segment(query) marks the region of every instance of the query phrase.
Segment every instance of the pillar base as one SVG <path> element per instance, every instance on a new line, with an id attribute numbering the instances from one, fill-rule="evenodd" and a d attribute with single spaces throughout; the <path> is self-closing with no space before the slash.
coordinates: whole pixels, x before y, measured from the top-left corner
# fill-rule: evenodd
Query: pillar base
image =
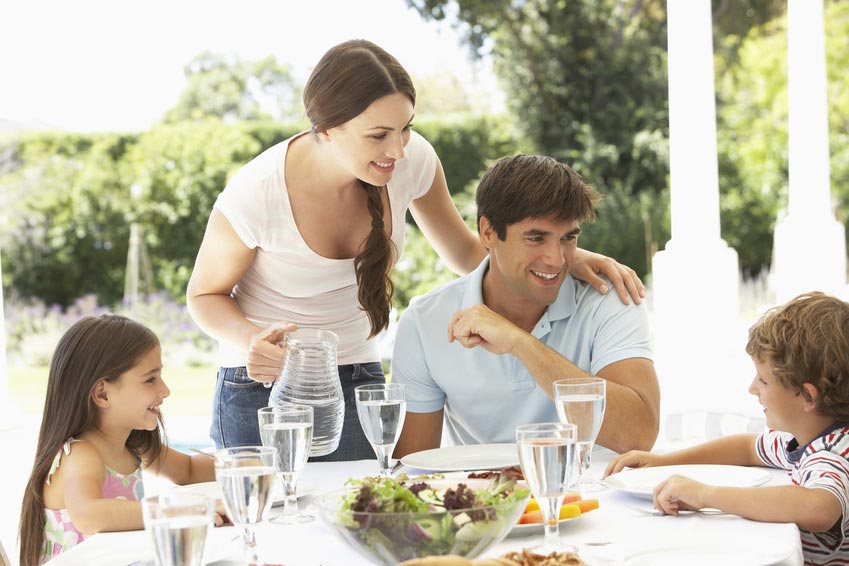
<path id="1" fill-rule="evenodd" d="M 663 347 L 671 343 L 692 344 L 692 337 L 708 338 L 712 345 L 722 342 L 729 332 L 729 327 L 736 325 L 739 319 L 739 269 L 737 253 L 720 238 L 711 242 L 700 242 L 681 245 L 673 239 L 667 243 L 666 249 L 655 254 L 652 261 L 655 333 L 658 347 Z"/>
<path id="2" fill-rule="evenodd" d="M 845 227 L 829 213 L 815 218 L 791 213 L 776 222 L 773 253 L 774 265 L 770 276 L 777 303 L 782 304 L 801 293 L 812 291 L 820 291 L 839 296 L 845 294 L 847 285 Z"/>
<path id="3" fill-rule="evenodd" d="M 741 323 L 739 311 L 739 271 L 737 253 L 722 240 L 718 239 L 710 242 L 686 243 L 670 241 L 665 250 L 655 254 L 652 265 L 654 310 L 652 319 L 654 339 L 655 361 L 662 394 L 661 409 L 663 416 L 682 411 L 736 410 L 748 413 L 752 408 L 747 399 L 746 391 L 751 373 L 745 352 L 745 325 Z"/>

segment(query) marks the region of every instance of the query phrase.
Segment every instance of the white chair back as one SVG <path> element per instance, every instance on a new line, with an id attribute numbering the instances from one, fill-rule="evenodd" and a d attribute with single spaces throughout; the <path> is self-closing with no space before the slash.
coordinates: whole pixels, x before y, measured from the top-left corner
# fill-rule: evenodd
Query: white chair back
<path id="1" fill-rule="evenodd" d="M 666 416 L 663 428 L 664 435 L 658 440 L 670 444 L 672 448 L 677 448 L 680 443 L 687 445 L 739 433 L 757 433 L 766 431 L 765 420 L 761 415 L 745 415 L 738 412 L 708 411 L 689 411 L 670 414 Z"/>

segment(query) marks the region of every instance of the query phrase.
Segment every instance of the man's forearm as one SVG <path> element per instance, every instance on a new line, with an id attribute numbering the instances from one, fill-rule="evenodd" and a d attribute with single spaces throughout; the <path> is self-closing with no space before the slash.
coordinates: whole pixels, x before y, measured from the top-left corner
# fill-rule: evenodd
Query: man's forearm
<path id="1" fill-rule="evenodd" d="M 652 450 L 659 431 L 659 392 L 655 395 L 648 394 L 641 390 L 617 383 L 600 374 L 607 380 L 605 418 L 597 439 L 599 444 L 620 453 L 630 450 Z"/>
<path id="2" fill-rule="evenodd" d="M 600 371 L 598 376 L 606 379 L 606 409 L 604 421 L 597 440 L 599 444 L 619 452 L 635 449 L 650 450 L 656 440 L 659 428 L 659 390 L 651 361 L 641 358 L 633 358 L 611 364 Z M 582 370 L 562 355 L 531 335 L 527 334 L 515 342 L 510 352 L 524 364 L 539 386 L 553 399 L 553 383 L 557 380 L 574 377 L 587 377 L 592 375 Z"/>
<path id="3" fill-rule="evenodd" d="M 553 383 L 558 380 L 573 377 L 590 377 L 591 375 L 581 369 L 559 353 L 528 333 L 523 333 L 524 335 L 515 342 L 510 352 L 515 357 L 521 361 L 538 384 L 550 398 L 554 399 Z"/>

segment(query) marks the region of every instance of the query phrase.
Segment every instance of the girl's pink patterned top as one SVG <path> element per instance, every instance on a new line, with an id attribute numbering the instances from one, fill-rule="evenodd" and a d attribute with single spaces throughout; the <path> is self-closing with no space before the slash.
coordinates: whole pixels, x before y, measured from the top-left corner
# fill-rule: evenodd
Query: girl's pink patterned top
<path id="1" fill-rule="evenodd" d="M 66 509 L 45 509 L 44 545 L 41 556 L 41 564 L 87 538 L 74 525 Z M 137 469 L 129 474 L 123 475 L 106 466 L 107 476 L 101 491 L 103 498 L 131 500 L 141 500 L 144 494 L 141 465 L 140 461 Z M 58 469 L 62 453 L 69 454 L 72 442 L 78 442 L 71 437 L 62 447 L 55 457 L 46 481 L 48 485 L 54 472 Z"/>

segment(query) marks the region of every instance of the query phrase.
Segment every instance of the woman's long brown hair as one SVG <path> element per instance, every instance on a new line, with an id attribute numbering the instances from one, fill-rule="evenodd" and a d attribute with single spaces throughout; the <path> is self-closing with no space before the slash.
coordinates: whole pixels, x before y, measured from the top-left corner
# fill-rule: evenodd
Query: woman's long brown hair
<path id="1" fill-rule="evenodd" d="M 101 379 L 112 382 L 136 365 L 137 361 L 159 343 L 155 334 L 145 326 L 122 316 L 104 315 L 83 318 L 70 327 L 61 338 L 54 353 L 50 366 L 46 396 L 34 463 L 23 497 L 19 533 L 21 566 L 36 566 L 39 562 L 44 542 L 45 521 L 43 488 L 51 465 L 56 455 L 66 441 L 98 425 L 98 412 L 92 398 L 94 387 Z M 132 432 L 126 442 L 126 448 L 149 461 L 159 457 L 163 450 L 161 427 L 154 431 L 138 430 Z"/>
<path id="2" fill-rule="evenodd" d="M 414 106 L 416 94 L 410 76 L 395 58 L 378 46 L 366 40 L 352 40 L 333 47 L 324 55 L 315 68 L 305 86 L 303 98 L 306 111 L 314 132 L 320 132 L 343 124 L 360 114 L 375 101 L 385 96 L 397 93 L 405 94 Z M 388 326 L 394 287 L 390 278 L 390 273 L 396 251 L 385 229 L 383 219 L 384 209 L 380 188 L 359 180 L 367 195 L 367 206 L 372 219 L 370 232 L 354 262 L 354 267 L 358 285 L 358 301 L 369 318 L 372 337 Z"/>

